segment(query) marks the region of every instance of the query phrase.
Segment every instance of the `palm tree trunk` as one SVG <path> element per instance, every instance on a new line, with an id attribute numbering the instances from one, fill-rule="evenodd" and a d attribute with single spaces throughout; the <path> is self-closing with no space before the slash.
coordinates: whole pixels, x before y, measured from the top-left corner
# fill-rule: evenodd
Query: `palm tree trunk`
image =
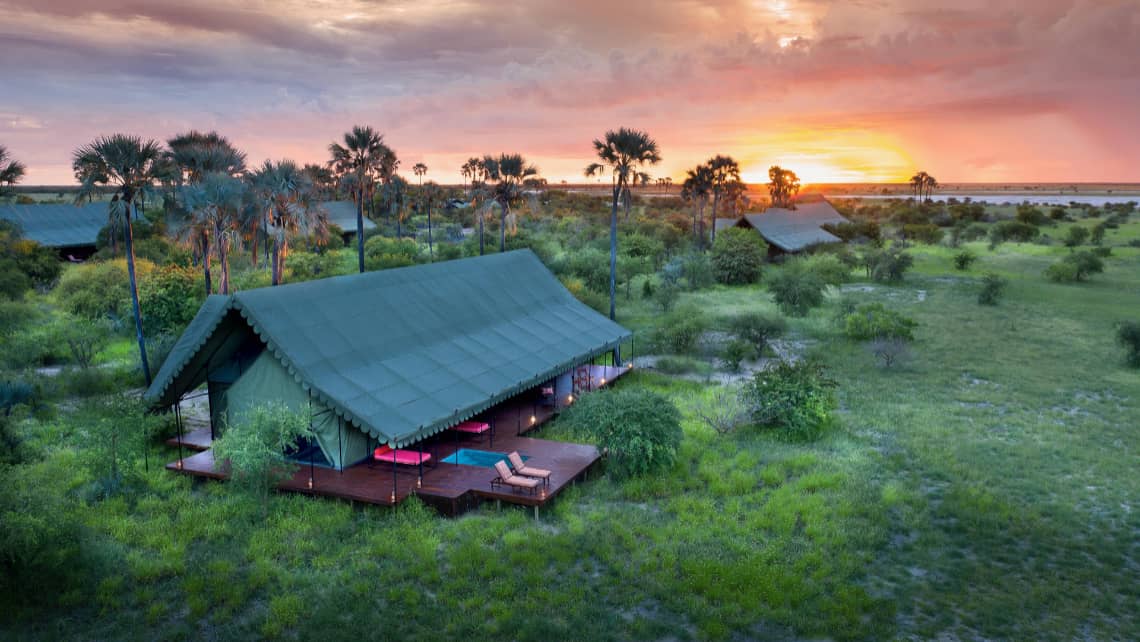
<path id="1" fill-rule="evenodd" d="M 127 202 L 128 210 L 126 218 L 125 247 L 132 302 L 132 308 L 135 324 L 137 341 L 140 354 L 140 359 L 146 385 L 149 387 L 152 381 L 147 356 L 138 294 L 133 247 L 133 232 L 130 217 L 131 203 Z"/>
<path id="2" fill-rule="evenodd" d="M 617 255 L 617 223 L 618 203 L 620 196 L 622 186 L 620 180 L 614 188 L 611 213 L 610 228 L 610 264 L 609 287 L 610 306 L 609 315 L 611 320 L 616 320 L 616 277 Z"/>
<path id="3" fill-rule="evenodd" d="M 258 266 L 258 244 L 259 224 L 255 221 L 252 225 L 251 242 L 251 258 L 252 266 L 255 270 Z"/>
<path id="4" fill-rule="evenodd" d="M 710 230 L 711 234 L 711 244 L 715 244 L 716 229 L 715 228 L 716 217 L 718 209 L 719 197 L 719 192 L 714 190 L 713 204 L 710 219 L 711 226 Z"/>
<path id="5" fill-rule="evenodd" d="M 220 286 L 221 294 L 225 295 L 229 295 L 228 246 L 229 242 L 220 229 L 215 228 L 216 233 L 215 236 L 221 267 L 221 284 Z"/>
<path id="6" fill-rule="evenodd" d="M 431 211 L 431 204 L 429 200 L 427 207 L 427 218 L 428 226 L 429 248 L 429 261 L 434 262 L 434 256 L 432 232 Z"/>
<path id="7" fill-rule="evenodd" d="M 359 272 L 362 273 L 365 271 L 364 255 L 364 230 L 363 226 L 364 208 L 364 190 L 358 190 L 359 196 L 358 200 L 357 225 L 358 264 Z"/>

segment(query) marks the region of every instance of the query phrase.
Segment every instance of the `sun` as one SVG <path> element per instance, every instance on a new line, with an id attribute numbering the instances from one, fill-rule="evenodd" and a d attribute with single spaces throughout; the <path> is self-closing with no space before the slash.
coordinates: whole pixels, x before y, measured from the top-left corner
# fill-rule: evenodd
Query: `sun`
<path id="1" fill-rule="evenodd" d="M 913 164 L 901 147 L 886 136 L 861 130 L 832 130 L 828 131 L 796 130 L 745 140 L 744 144 L 749 151 L 743 163 L 742 179 L 750 183 L 767 183 L 769 166 L 777 165 L 795 172 L 803 185 L 830 183 L 883 183 L 904 180 Z"/>

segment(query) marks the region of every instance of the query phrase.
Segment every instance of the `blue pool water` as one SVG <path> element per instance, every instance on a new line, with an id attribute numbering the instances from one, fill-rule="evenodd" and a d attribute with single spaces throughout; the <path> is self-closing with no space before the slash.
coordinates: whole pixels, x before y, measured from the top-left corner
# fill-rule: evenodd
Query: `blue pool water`
<path id="1" fill-rule="evenodd" d="M 507 453 L 502 453 L 485 451 L 474 449 L 460 449 L 455 453 L 441 460 L 443 463 L 452 464 L 460 464 L 484 467 L 493 468 L 498 461 L 507 461 Z M 528 458 L 522 455 L 524 461 Z"/>

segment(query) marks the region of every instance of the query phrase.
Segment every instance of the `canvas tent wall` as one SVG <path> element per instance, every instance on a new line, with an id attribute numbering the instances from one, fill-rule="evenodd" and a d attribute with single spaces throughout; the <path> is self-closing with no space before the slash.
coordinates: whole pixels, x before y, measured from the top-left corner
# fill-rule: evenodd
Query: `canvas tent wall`
<path id="1" fill-rule="evenodd" d="M 800 252 L 814 245 L 841 242 L 839 238 L 822 229 L 822 225 L 844 223 L 849 222 L 825 200 L 821 199 L 800 204 L 793 210 L 781 208 L 770 208 L 761 213 L 745 215 L 738 224 L 751 227 L 759 232 L 772 249 L 778 252 Z"/>
<path id="2" fill-rule="evenodd" d="M 551 380 L 628 339 L 632 333 L 576 300 L 528 249 L 500 254 L 333 278 L 209 297 L 166 360 L 145 396 L 154 406 L 169 406 L 206 380 L 206 373 L 218 370 L 253 337 L 312 401 L 340 419 L 348 433 L 355 429 L 395 448 L 412 444 L 469 418 L 506 399 Z M 242 393 L 270 390 L 249 384 Z"/>
<path id="3" fill-rule="evenodd" d="M 351 201 L 327 201 L 319 204 L 319 208 L 323 209 L 327 214 L 328 222 L 339 227 L 344 235 L 355 235 L 357 230 L 357 205 Z M 363 221 L 364 230 L 368 231 L 376 228 L 375 223 L 367 217 L 367 211 Z"/>

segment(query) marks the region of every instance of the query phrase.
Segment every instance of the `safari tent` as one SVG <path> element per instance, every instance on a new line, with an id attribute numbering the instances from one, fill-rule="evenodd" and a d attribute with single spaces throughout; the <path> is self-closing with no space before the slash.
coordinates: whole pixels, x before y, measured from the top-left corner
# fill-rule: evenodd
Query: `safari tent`
<path id="1" fill-rule="evenodd" d="M 87 256 L 94 252 L 98 234 L 108 223 L 108 204 L 103 201 L 76 206 L 71 204 L 0 204 L 0 218 L 11 221 L 19 225 L 24 238 L 34 241 L 46 247 L 56 248 L 62 254 L 74 254 L 78 256 Z"/>
<path id="2" fill-rule="evenodd" d="M 619 346 L 632 333 L 576 300 L 528 249 L 506 253 L 211 296 L 177 342 L 145 395 L 154 408 L 177 407 L 181 399 L 204 386 L 209 402 L 212 430 L 215 434 L 236 423 L 254 405 L 278 401 L 309 418 L 317 437 L 312 451 L 324 465 L 339 470 L 365 459 L 379 443 L 396 449 L 415 444 L 536 386 L 554 385 L 580 365 Z"/>
<path id="3" fill-rule="evenodd" d="M 798 202 L 795 209 L 771 208 L 756 214 L 748 214 L 732 222 L 724 219 L 717 219 L 716 223 L 718 232 L 726 227 L 741 227 L 755 229 L 768 242 L 770 255 L 801 252 L 815 245 L 841 242 L 841 239 L 821 228 L 826 224 L 839 224 L 849 222 L 825 199 L 820 198 Z"/>

